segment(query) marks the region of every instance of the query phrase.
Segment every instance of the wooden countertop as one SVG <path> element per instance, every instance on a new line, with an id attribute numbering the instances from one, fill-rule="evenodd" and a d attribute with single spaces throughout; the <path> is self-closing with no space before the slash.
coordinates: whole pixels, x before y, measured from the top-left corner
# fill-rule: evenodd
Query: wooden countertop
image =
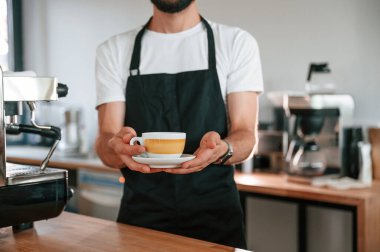
<path id="1" fill-rule="evenodd" d="M 380 197 L 380 181 L 374 181 L 372 186 L 369 188 L 357 189 L 341 190 L 331 189 L 323 187 L 319 187 L 303 184 L 288 182 L 285 174 L 271 174 L 257 173 L 249 174 L 235 173 L 235 180 L 240 191 L 265 194 L 286 197 L 308 200 L 321 201 L 331 203 L 355 206 L 361 202 L 367 200 Z"/>
<path id="2" fill-rule="evenodd" d="M 14 234 L 10 227 L 0 229 L 0 251 L 46 252 L 89 251 L 97 251 L 101 252 L 108 251 L 143 252 L 149 251 L 182 252 L 193 251 L 211 252 L 234 251 L 240 251 L 233 248 L 208 242 L 185 237 L 127 225 L 91 217 L 64 212 L 56 218 L 35 222 L 35 227 L 31 229 Z"/>

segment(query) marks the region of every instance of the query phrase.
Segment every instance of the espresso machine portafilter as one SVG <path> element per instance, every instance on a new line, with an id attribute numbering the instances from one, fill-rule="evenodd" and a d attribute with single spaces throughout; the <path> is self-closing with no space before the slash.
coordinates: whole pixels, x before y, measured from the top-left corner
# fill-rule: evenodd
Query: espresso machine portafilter
<path id="1" fill-rule="evenodd" d="M 9 77 L 4 76 L 0 66 L 0 227 L 12 226 L 15 228 L 27 228 L 33 226 L 34 221 L 56 217 L 61 213 L 73 192 L 68 187 L 68 176 L 67 171 L 62 169 L 48 168 L 48 163 L 61 138 L 61 132 L 59 128 L 54 126 L 38 125 L 35 120 L 36 116 L 36 102 L 41 101 L 55 101 L 59 98 L 67 95 L 69 89 L 66 85 L 58 83 L 57 79 L 53 77 L 23 77 L 15 76 Z M 53 144 L 40 166 L 31 166 L 7 163 L 6 160 L 6 134 L 19 134 L 21 133 L 37 134 L 43 137 L 47 137 L 54 140 Z M 23 108 L 23 103 L 27 104 L 31 114 L 30 119 L 30 124 L 18 124 L 18 117 L 24 113 Z"/>

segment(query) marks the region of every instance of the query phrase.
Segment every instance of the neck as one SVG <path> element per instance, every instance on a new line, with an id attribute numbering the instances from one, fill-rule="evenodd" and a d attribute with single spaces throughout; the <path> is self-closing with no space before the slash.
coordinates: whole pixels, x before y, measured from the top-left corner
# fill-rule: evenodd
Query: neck
<path id="1" fill-rule="evenodd" d="M 192 28 L 200 22 L 200 17 L 196 3 L 193 1 L 187 8 L 180 12 L 172 14 L 163 12 L 159 10 L 153 5 L 153 17 L 147 29 L 157 32 L 162 33 L 176 33 Z"/>

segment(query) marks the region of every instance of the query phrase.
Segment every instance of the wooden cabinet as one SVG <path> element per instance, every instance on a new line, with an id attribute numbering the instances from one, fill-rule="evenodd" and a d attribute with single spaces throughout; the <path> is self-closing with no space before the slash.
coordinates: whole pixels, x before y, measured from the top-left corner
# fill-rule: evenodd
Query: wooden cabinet
<path id="1" fill-rule="evenodd" d="M 335 190 L 294 183 L 286 182 L 286 175 L 272 174 L 245 174 L 235 173 L 235 179 L 242 197 L 243 204 L 246 205 L 246 197 L 252 197 L 263 198 L 294 203 L 297 205 L 297 247 L 298 251 L 306 252 L 309 247 L 310 234 L 308 233 L 311 217 L 309 213 L 319 214 L 313 207 L 342 210 L 353 214 L 347 219 L 351 219 L 352 225 L 351 235 L 352 251 L 367 252 L 380 252 L 380 181 L 374 181 L 372 187 L 365 189 Z"/>

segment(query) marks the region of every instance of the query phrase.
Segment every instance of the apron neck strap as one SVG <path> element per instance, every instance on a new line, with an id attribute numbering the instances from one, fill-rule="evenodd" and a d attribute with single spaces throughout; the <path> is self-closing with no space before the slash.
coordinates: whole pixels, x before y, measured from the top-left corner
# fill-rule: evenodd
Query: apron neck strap
<path id="1" fill-rule="evenodd" d="M 148 26 L 152 19 L 152 16 L 149 20 L 138 33 L 135 39 L 135 41 L 130 67 L 130 74 L 131 76 L 136 75 L 140 75 L 140 70 L 139 68 L 140 64 L 141 50 L 141 46 L 142 38 Z M 208 43 L 208 57 L 209 69 L 216 69 L 216 62 L 215 45 L 213 33 L 211 27 L 207 21 L 201 16 L 201 20 L 205 27 L 206 27 Z"/>

